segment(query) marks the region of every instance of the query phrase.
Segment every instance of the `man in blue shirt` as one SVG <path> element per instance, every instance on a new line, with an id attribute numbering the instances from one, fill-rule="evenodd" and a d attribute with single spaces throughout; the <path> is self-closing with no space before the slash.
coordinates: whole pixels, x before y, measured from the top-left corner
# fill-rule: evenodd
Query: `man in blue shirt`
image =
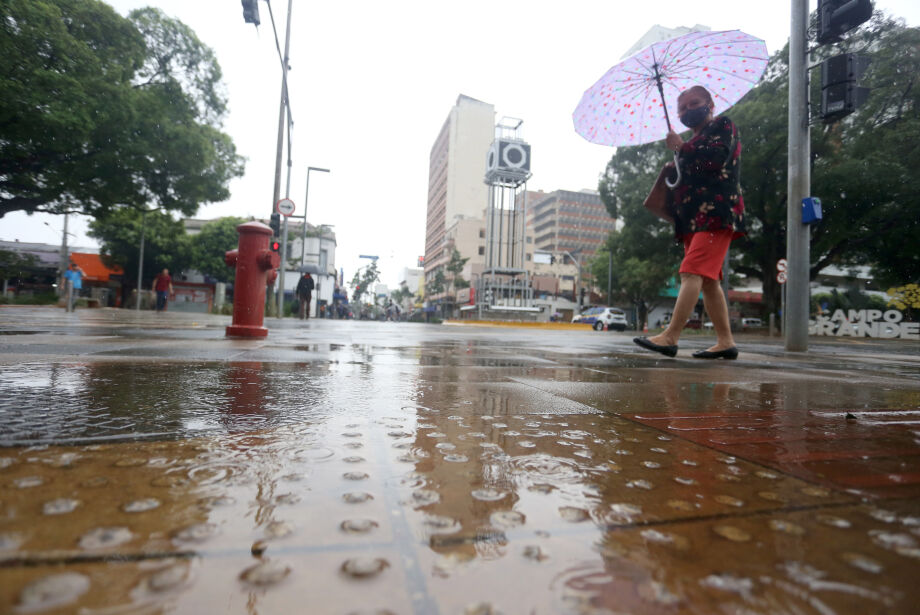
<path id="1" fill-rule="evenodd" d="M 82 278 L 86 273 L 75 263 L 71 262 L 70 267 L 64 274 L 65 282 L 67 286 L 65 295 L 66 299 L 66 308 L 68 312 L 73 311 L 76 298 L 79 293 L 78 291 L 82 288 Z"/>

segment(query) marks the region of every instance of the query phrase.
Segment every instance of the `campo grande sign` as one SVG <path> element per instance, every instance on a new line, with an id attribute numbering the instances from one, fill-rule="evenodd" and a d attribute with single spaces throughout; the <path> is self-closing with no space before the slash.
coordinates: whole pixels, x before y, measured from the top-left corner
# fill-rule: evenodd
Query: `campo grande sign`
<path id="1" fill-rule="evenodd" d="M 834 336 L 873 337 L 887 339 L 893 339 L 920 340 L 920 322 L 904 322 L 902 313 L 897 310 L 888 310 L 884 312 L 876 309 L 862 310 L 845 310 L 838 309 L 830 317 L 824 316 L 818 316 L 814 324 L 810 328 L 810 333 L 820 336 Z"/>

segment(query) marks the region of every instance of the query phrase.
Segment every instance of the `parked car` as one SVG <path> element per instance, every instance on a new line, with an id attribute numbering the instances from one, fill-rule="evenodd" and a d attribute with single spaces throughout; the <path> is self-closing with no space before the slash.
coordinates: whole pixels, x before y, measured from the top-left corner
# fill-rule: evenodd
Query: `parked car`
<path id="1" fill-rule="evenodd" d="M 690 329 L 701 329 L 703 325 L 702 321 L 699 319 L 688 319 L 687 324 L 686 322 L 685 328 Z"/>
<path id="2" fill-rule="evenodd" d="M 764 326 L 760 318 L 742 318 L 741 324 L 742 328 L 755 328 Z"/>
<path id="3" fill-rule="evenodd" d="M 707 321 L 703 323 L 703 328 L 709 330 L 714 329 L 714 325 L 711 321 Z"/>
<path id="4" fill-rule="evenodd" d="M 610 330 L 625 331 L 628 325 L 625 312 L 619 308 L 611 307 L 593 307 L 586 310 L 574 318 L 572 322 L 591 325 L 597 331 L 603 330 L 605 326 Z"/>

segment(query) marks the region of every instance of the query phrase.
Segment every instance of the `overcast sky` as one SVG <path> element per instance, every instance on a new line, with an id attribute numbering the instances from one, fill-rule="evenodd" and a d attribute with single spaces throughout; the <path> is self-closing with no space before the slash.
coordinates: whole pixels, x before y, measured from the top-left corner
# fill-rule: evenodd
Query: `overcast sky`
<path id="1" fill-rule="evenodd" d="M 290 196 L 302 214 L 307 166 L 331 168 L 332 174 L 312 173 L 308 209 L 310 223 L 334 225 L 338 242 L 336 261 L 350 279 L 356 267 L 366 264 L 359 254 L 378 255 L 382 282 L 395 286 L 403 267 L 414 266 L 424 247 L 429 152 L 452 105 L 461 93 L 495 105 L 498 119 L 505 115 L 524 119 L 523 135 L 533 148 L 531 190 L 596 189 L 597 180 L 612 152 L 609 148 L 588 143 L 574 132 L 571 115 L 582 94 L 654 24 L 670 27 L 704 25 L 714 30 L 739 29 L 765 40 L 771 55 L 785 44 L 789 34 L 790 2 L 774 0 L 624 2 L 620 0 L 521 0 L 431 0 L 382 2 L 374 0 L 312 2 L 293 0 L 290 81 L 294 122 L 293 167 Z M 219 59 L 229 98 L 229 113 L 223 126 L 247 161 L 245 176 L 232 182 L 230 200 L 201 207 L 196 217 L 209 219 L 227 215 L 267 217 L 271 211 L 281 74 L 266 2 L 260 1 L 261 27 L 244 24 L 240 0 L 111 0 L 111 4 L 123 15 L 135 8 L 153 5 L 190 26 Z M 15 213 L 0 219 L 0 239 L 60 243 L 63 217 Z M 915 0 L 877 0 L 875 6 L 916 26 L 920 21 L 920 3 Z M 97 245 L 85 235 L 86 220 L 71 217 L 72 245 Z M 282 46 L 287 0 L 271 0 Z"/>

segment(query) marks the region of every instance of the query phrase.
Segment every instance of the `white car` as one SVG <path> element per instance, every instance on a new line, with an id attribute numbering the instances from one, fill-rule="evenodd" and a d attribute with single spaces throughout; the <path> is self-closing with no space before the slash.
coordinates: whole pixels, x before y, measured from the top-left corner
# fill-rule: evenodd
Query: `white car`
<path id="1" fill-rule="evenodd" d="M 758 318 L 742 318 L 741 324 L 742 328 L 755 328 L 763 326 L 762 320 Z"/>
<path id="2" fill-rule="evenodd" d="M 603 330 L 606 326 L 608 330 L 624 331 L 628 325 L 624 311 L 618 308 L 612 307 L 596 307 L 589 308 L 573 319 L 573 323 L 589 324 L 597 331 Z"/>

